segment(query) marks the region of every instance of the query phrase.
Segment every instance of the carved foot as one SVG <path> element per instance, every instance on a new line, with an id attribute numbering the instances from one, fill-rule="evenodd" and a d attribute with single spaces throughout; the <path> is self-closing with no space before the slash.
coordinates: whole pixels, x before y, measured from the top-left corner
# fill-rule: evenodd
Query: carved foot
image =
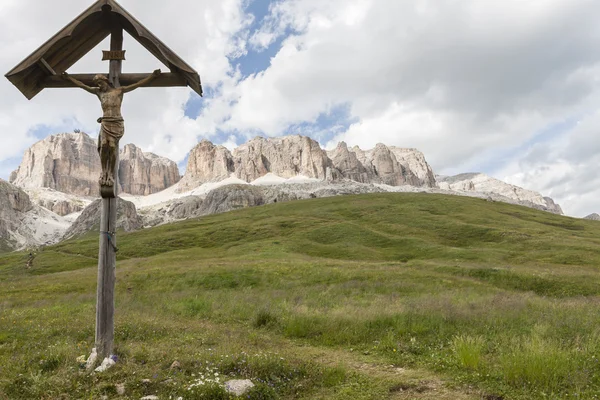
<path id="1" fill-rule="evenodd" d="M 114 178 L 110 175 L 103 172 L 99 180 L 100 188 L 100 194 L 102 198 L 116 198 L 115 191 L 115 185 Z"/>
<path id="2" fill-rule="evenodd" d="M 100 177 L 99 182 L 100 186 L 114 186 L 114 179 L 112 175 L 113 174 L 110 174 L 103 172 Z"/>

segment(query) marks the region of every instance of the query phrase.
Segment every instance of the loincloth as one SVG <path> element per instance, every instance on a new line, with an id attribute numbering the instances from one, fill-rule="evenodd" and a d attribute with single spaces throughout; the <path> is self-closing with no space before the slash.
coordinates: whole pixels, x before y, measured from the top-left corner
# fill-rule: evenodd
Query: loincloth
<path id="1" fill-rule="evenodd" d="M 101 131 L 99 137 L 98 146 L 98 150 L 105 144 L 113 147 L 117 146 L 119 141 L 124 135 L 124 122 L 123 118 L 115 117 L 104 117 L 97 119 L 101 124 Z"/>

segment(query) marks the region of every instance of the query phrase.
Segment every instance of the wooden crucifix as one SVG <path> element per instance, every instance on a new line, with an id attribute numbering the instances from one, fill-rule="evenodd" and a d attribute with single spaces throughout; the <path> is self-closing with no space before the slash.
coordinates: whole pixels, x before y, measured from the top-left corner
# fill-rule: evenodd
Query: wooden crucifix
<path id="1" fill-rule="evenodd" d="M 171 50 L 114 0 L 98 0 L 85 11 L 7 74 L 7 78 L 30 100 L 45 88 L 60 88 L 79 87 L 99 97 L 104 115 L 97 120 L 101 125 L 98 147 L 101 159 L 102 171 L 99 181 L 102 204 L 99 247 L 95 346 L 100 360 L 112 356 L 114 341 L 114 296 L 116 276 L 116 248 L 119 141 L 124 134 L 124 122 L 121 112 L 122 94 L 141 87 L 158 87 L 187 86 L 202 96 L 202 87 L 198 73 Z M 124 58 L 123 31 L 128 33 L 171 71 L 167 74 L 157 70 L 150 74 L 122 74 L 121 69 Z M 103 52 L 103 60 L 110 60 L 108 76 L 99 73 L 71 75 L 67 73 L 68 69 L 110 34 L 111 49 Z"/>

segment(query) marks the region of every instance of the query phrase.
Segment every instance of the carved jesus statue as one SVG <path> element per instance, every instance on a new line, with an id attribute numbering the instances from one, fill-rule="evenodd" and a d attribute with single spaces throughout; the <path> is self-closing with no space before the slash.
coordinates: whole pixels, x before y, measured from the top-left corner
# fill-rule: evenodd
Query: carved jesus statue
<path id="1" fill-rule="evenodd" d="M 99 181 L 101 188 L 101 193 L 105 193 L 104 187 L 114 188 L 115 183 L 114 178 L 115 174 L 116 162 L 119 149 L 119 140 L 124 136 L 124 120 L 121 114 L 121 107 L 124 93 L 130 92 L 150 82 L 160 75 L 160 69 L 154 71 L 150 76 L 132 85 L 116 88 L 111 85 L 107 77 L 103 75 L 95 75 L 94 82 L 98 87 L 91 87 L 86 85 L 82 82 L 75 79 L 65 72 L 62 74 L 63 78 L 70 81 L 77 86 L 95 95 L 99 98 L 103 112 L 103 116 L 97 120 L 101 125 L 101 129 L 98 141 L 98 150 L 101 158 L 102 172 Z"/>

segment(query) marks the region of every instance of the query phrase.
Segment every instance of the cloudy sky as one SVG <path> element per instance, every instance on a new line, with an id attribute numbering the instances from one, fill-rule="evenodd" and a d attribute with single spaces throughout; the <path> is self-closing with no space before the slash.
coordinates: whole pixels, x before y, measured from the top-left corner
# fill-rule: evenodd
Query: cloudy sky
<path id="1" fill-rule="evenodd" d="M 479 171 L 557 199 L 568 215 L 581 216 L 600 211 L 600 134 L 600 2 L 593 0 L 173 0 L 122 0 L 118 1 L 200 73 L 206 93 L 203 99 L 186 88 L 142 89 L 127 96 L 123 108 L 127 129 L 122 145 L 132 142 L 145 150 L 176 160 L 184 168 L 187 153 L 202 137 L 232 148 L 255 136 L 309 135 L 328 148 L 341 141 L 368 149 L 380 143 L 421 149 L 438 175 Z M 0 177 L 5 179 L 19 163 L 25 148 L 51 134 L 79 129 L 97 136 L 98 99 L 78 89 L 46 90 L 29 102 L 5 79 L 0 79 L 0 128 L 3 144 L 0 148 Z M 92 0 L 0 0 L 0 72 L 8 71 L 91 4 Z M 126 35 L 127 59 L 124 72 L 148 72 L 163 67 Z M 70 73 L 106 71 L 108 66 L 100 61 L 102 49 L 110 48 L 106 41 L 70 69 Z"/>

